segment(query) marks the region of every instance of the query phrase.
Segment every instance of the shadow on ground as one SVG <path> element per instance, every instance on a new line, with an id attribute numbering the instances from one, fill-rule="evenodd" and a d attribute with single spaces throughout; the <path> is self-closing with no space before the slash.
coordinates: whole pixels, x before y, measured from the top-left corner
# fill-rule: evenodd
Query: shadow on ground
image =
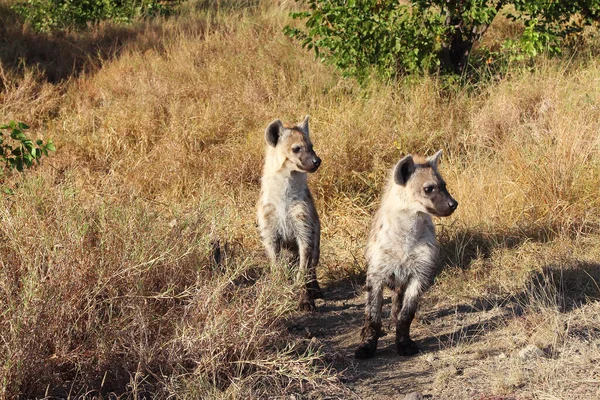
<path id="1" fill-rule="evenodd" d="M 83 73 L 93 72 L 102 66 L 103 61 L 116 57 L 128 50 L 134 50 L 142 53 L 148 50 L 163 51 L 166 40 L 182 31 L 200 36 L 204 34 L 206 27 L 205 21 L 190 21 L 184 26 L 178 25 L 177 29 L 164 24 L 149 22 L 127 26 L 103 24 L 86 32 L 37 33 L 19 24 L 20 18 L 4 3 L 0 8 L 0 14 L 6 19 L 0 27 L 0 60 L 4 69 L 19 73 L 26 67 L 36 66 L 42 77 L 53 84 L 76 77 Z"/>
<path id="2" fill-rule="evenodd" d="M 104 61 L 117 57 L 124 52 L 131 51 L 142 53 L 149 50 L 163 53 L 166 44 L 179 35 L 183 34 L 201 39 L 205 35 L 208 25 L 215 23 L 214 17 L 218 11 L 248 8 L 258 5 L 258 0 L 236 0 L 222 1 L 207 0 L 198 2 L 194 5 L 198 11 L 205 14 L 206 18 L 180 18 L 174 24 L 165 23 L 165 17 L 159 17 L 138 23 L 127 25 L 120 25 L 109 23 L 102 23 L 83 32 L 66 32 L 38 33 L 23 25 L 23 19 L 6 4 L 0 4 L 0 61 L 3 68 L 16 73 L 22 73 L 24 67 L 36 67 L 44 79 L 51 83 L 58 83 L 78 76 L 83 73 L 90 73 L 99 69 Z"/>
<path id="3" fill-rule="evenodd" d="M 548 308 L 566 313 L 600 299 L 600 264 L 580 261 L 573 259 L 560 264 L 546 266 L 542 271 L 532 274 L 523 290 L 516 295 L 498 296 L 486 298 L 477 298 L 465 303 L 455 304 L 432 310 L 421 308 L 413 329 L 414 337 L 424 354 L 436 352 L 489 339 L 494 332 L 525 313 Z M 300 337 L 319 341 L 326 360 L 343 376 L 348 387 L 360 394 L 370 386 L 384 384 L 388 386 L 386 396 L 392 396 L 420 388 L 425 390 L 433 384 L 434 372 L 429 364 L 423 361 L 417 363 L 410 358 L 397 356 L 394 341 L 394 330 L 389 319 L 390 299 L 387 295 L 384 302 L 384 330 L 388 333 L 380 339 L 376 357 L 368 360 L 355 360 L 353 354 L 358 344 L 363 321 L 364 295 L 350 282 L 339 282 L 325 289 L 325 302 L 319 305 L 319 312 L 300 314 L 290 320 L 288 325 L 291 333 Z"/>

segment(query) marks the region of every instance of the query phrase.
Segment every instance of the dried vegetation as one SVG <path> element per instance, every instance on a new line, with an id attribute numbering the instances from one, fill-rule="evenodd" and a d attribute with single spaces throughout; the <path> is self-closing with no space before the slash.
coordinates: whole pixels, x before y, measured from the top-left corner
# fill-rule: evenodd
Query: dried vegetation
<path id="1" fill-rule="evenodd" d="M 444 268 L 424 306 L 435 309 L 465 305 L 501 310 L 499 318 L 459 329 L 442 347 L 436 370 L 435 398 L 592 398 L 598 395 L 600 348 L 600 197 L 597 192 L 600 173 L 600 64 L 591 49 L 568 60 L 541 60 L 529 68 L 517 68 L 477 86 L 455 87 L 434 76 L 394 85 L 373 84 L 365 88 L 343 79 L 281 34 L 290 2 L 219 2 L 219 10 L 199 0 L 179 17 L 121 27 L 105 24 L 88 33 L 41 36 L 10 24 L 11 13 L 3 2 L 4 35 L 0 49 L 0 116 L 30 123 L 31 131 L 55 142 L 59 151 L 23 176 L 9 176 L 2 182 L 15 192 L 0 199 L 0 397 L 107 397 L 111 392 L 125 397 L 244 398 L 296 393 L 308 398 L 351 396 L 321 353 L 289 333 L 285 323 L 296 303 L 287 274 L 269 272 L 255 229 L 254 208 L 262 165 L 264 127 L 275 117 L 294 122 L 311 113 L 312 138 L 324 165 L 310 180 L 323 226 L 320 276 L 332 285 L 348 280 L 358 287 L 365 270 L 362 254 L 369 222 L 389 167 L 404 154 L 445 150 L 441 166 L 449 188 L 461 206 L 451 219 L 439 226 Z M 546 356 L 525 362 L 512 355 L 532 343 Z"/>

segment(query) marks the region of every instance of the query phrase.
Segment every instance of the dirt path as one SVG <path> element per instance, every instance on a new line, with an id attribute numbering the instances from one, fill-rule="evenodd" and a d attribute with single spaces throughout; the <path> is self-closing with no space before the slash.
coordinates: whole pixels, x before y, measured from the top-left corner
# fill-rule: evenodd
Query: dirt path
<path id="1" fill-rule="evenodd" d="M 447 399 L 475 398 L 488 399 L 493 398 L 466 388 L 459 394 L 445 383 L 454 376 L 461 376 L 466 372 L 456 366 L 456 348 L 463 343 L 474 343 L 482 333 L 495 329 L 508 314 L 513 314 L 515 310 L 509 307 L 494 307 L 482 304 L 465 304 L 444 308 L 433 309 L 424 301 L 412 326 L 412 334 L 422 352 L 415 357 L 399 357 L 396 353 L 394 342 L 394 331 L 389 320 L 390 296 L 386 293 L 384 303 L 384 330 L 389 333 L 380 339 L 376 357 L 368 360 L 355 360 L 354 352 L 358 344 L 364 313 L 364 295 L 347 286 L 325 289 L 325 301 L 317 302 L 318 312 L 299 315 L 290 323 L 290 330 L 299 336 L 317 341 L 326 357 L 335 369 L 342 374 L 344 383 L 359 399 L 403 399 L 406 394 L 417 391 L 423 394 L 424 398 Z M 460 356 L 460 360 L 469 360 L 467 368 L 478 371 L 479 356 L 466 350 Z M 443 385 L 448 386 L 449 393 L 444 391 Z"/>

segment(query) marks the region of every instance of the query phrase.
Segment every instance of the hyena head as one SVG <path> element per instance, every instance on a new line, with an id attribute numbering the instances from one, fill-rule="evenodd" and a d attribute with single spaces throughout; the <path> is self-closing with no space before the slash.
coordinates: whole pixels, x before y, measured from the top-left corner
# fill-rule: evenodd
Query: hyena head
<path id="1" fill-rule="evenodd" d="M 458 202 L 451 196 L 447 190 L 445 182 L 438 171 L 438 162 L 443 150 L 440 150 L 432 156 L 427 158 L 424 162 L 415 162 L 413 155 L 408 155 L 399 161 L 395 167 L 393 173 L 394 183 L 405 188 L 408 200 L 415 207 L 421 211 L 435 216 L 442 217 L 450 216 L 458 206 Z"/>
<path id="2" fill-rule="evenodd" d="M 266 129 L 265 136 L 267 144 L 276 150 L 276 154 L 281 165 L 296 171 L 313 173 L 317 170 L 321 163 L 321 159 L 316 155 L 309 137 L 309 116 L 307 115 L 302 123 L 298 126 L 293 126 L 285 125 L 278 119 L 272 122 Z"/>

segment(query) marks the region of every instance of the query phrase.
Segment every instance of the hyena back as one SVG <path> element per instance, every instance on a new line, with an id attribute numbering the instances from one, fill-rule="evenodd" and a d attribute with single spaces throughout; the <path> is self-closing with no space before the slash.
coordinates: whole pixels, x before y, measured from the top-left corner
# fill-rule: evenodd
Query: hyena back
<path id="1" fill-rule="evenodd" d="M 365 322 L 361 332 L 361 342 L 355 353 L 356 358 L 369 358 L 375 355 L 378 339 L 381 333 L 381 315 L 383 299 L 383 291 L 385 284 L 394 291 L 391 315 L 396 327 L 396 347 L 399 355 L 415 355 L 419 349 L 410 337 L 410 325 L 415 315 L 419 299 L 426 289 L 432 285 L 437 268 L 438 246 L 435 236 L 435 231 L 431 216 L 443 217 L 451 215 L 459 205 L 446 190 L 446 185 L 437 168 L 441 150 L 425 160 L 409 155 L 400 160 L 394 168 L 388 186 L 383 195 L 381 205 L 373 220 L 366 252 L 368 264 L 366 287 L 367 295 L 366 299 Z"/>
<path id="2" fill-rule="evenodd" d="M 261 192 L 258 204 L 258 224 L 261 238 L 272 264 L 275 264 L 283 249 L 292 253 L 292 260 L 298 264 L 298 274 L 306 281 L 300 294 L 299 308 L 303 310 L 315 310 L 314 298 L 323 297 L 316 279 L 316 269 L 320 253 L 320 224 L 315 205 L 307 184 L 307 173 L 315 173 L 322 161 L 316 154 L 309 137 L 308 115 L 303 122 L 296 126 L 284 124 L 279 120 L 273 121 L 266 129 L 265 136 L 267 147 L 263 175 L 261 179 Z"/>

